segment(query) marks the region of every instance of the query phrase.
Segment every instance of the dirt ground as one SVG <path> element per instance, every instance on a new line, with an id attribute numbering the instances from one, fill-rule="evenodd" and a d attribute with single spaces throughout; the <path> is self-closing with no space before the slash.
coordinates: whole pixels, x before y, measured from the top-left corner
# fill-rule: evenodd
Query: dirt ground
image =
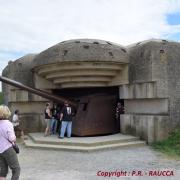
<path id="1" fill-rule="evenodd" d="M 20 143 L 20 148 L 21 152 L 18 156 L 21 167 L 21 173 L 20 180 L 80 180 L 123 179 L 127 180 L 148 179 L 155 180 L 153 179 L 171 180 L 180 179 L 180 160 L 172 159 L 167 157 L 161 153 L 152 150 L 149 146 L 125 148 L 113 150 L 108 150 L 104 151 L 87 153 L 77 152 L 56 151 L 52 150 L 42 150 L 26 148 Z M 165 176 L 159 176 L 153 174 L 162 171 L 167 175 Z M 11 171 L 9 171 L 7 180 L 10 180 Z M 172 176 L 166 176 L 170 174 L 170 172 Z M 138 176 L 138 171 L 140 173 Z"/>

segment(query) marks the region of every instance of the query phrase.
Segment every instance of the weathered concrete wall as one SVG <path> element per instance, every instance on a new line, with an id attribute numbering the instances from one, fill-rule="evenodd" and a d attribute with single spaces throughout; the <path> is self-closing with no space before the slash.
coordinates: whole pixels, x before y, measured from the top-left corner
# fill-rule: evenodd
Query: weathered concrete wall
<path id="1" fill-rule="evenodd" d="M 106 41 L 91 39 L 77 39 L 75 40 L 71 40 L 59 43 L 43 51 L 36 56 L 33 63 L 34 67 L 33 69 L 37 75 L 35 78 L 41 77 L 51 82 L 51 83 L 43 82 L 39 87 L 47 87 L 52 89 L 57 87 L 64 88 L 104 87 L 113 86 L 117 86 L 120 84 L 128 84 L 128 54 L 126 48 L 122 46 Z M 50 85 L 52 84 L 53 82 L 53 86 Z"/>
<path id="2" fill-rule="evenodd" d="M 33 87 L 33 72 L 31 71 L 33 63 L 32 65 L 32 63 L 35 56 L 34 54 L 30 54 L 28 55 L 21 57 L 23 58 L 18 59 L 15 61 L 14 62 L 10 61 L 8 65 L 3 71 L 2 75 L 13 79 L 18 81 L 26 85 Z"/>
<path id="3" fill-rule="evenodd" d="M 32 74 L 33 74 L 31 71 L 33 58 L 36 56 L 32 54 L 28 55 L 27 55 L 13 62 L 10 61 L 8 65 L 4 70 L 3 69 L 2 75 L 11 79 L 16 80 L 26 85 L 33 87 L 33 78 Z M 12 97 L 11 92 L 11 90 L 18 89 L 11 86 L 10 86 L 4 83 L 2 83 L 2 90 L 4 94 L 4 103 L 7 104 L 12 100 L 10 98 Z"/>
<path id="4" fill-rule="evenodd" d="M 157 91 L 156 82 L 147 82 L 143 83 L 133 83 L 122 85 L 119 87 L 119 95 L 120 99 L 139 99 L 152 98 L 156 98 L 157 96 Z"/>
<path id="5" fill-rule="evenodd" d="M 17 109 L 21 110 L 20 111 L 20 118 L 22 122 L 23 129 L 27 132 L 35 132 L 40 131 L 45 128 L 44 127 L 44 110 L 45 104 L 47 100 L 31 93 L 3 83 L 2 86 L 2 90 L 4 94 L 4 103 L 8 105 L 9 106 L 12 113 Z M 2 75 L 11 79 L 15 80 L 24 84 L 31 87 L 34 87 L 33 72 L 31 71 L 32 67 L 32 62 L 35 56 L 36 55 L 27 55 L 13 62 L 9 62 L 8 66 L 4 69 Z"/>
<path id="6" fill-rule="evenodd" d="M 67 61 L 82 62 L 87 61 L 91 62 L 95 61 L 98 62 L 102 61 L 109 62 L 128 62 L 127 56 L 127 52 L 125 47 L 118 44 L 113 43 L 106 41 L 95 39 L 77 39 L 73 40 L 70 40 L 59 43 L 45 50 L 38 54 L 34 60 L 34 67 L 37 67 L 42 65 L 55 63 L 60 62 L 69 62 Z"/>
<path id="7" fill-rule="evenodd" d="M 125 134 L 131 134 L 140 137 L 140 138 L 145 140 L 149 143 L 151 143 L 155 141 L 159 141 L 163 139 L 168 136 L 168 134 L 170 131 L 169 127 L 171 124 L 171 122 L 168 116 L 152 115 L 142 115 L 125 114 L 121 115 L 121 132 Z"/>
<path id="8" fill-rule="evenodd" d="M 161 115 L 168 115 L 169 111 L 169 108 L 168 99 L 130 99 L 126 99 L 124 103 L 125 108 L 126 110 L 126 114 L 144 114 L 148 115 L 152 114 Z"/>
<path id="9" fill-rule="evenodd" d="M 44 116 L 44 107 L 45 103 L 43 102 L 13 102 L 9 103 L 9 106 L 12 112 L 13 112 L 17 109 L 21 110 L 20 111 L 20 116 L 21 124 L 25 132 L 35 132 L 44 131 L 45 127 Z"/>
<path id="10" fill-rule="evenodd" d="M 34 83 L 34 87 L 38 89 L 47 89 L 45 90 L 52 89 L 60 89 L 60 86 L 56 85 L 50 80 L 48 80 L 40 76 L 36 73 L 33 74 Z"/>
<path id="11" fill-rule="evenodd" d="M 164 53 L 161 53 L 161 62 L 165 64 L 166 66 L 167 77 L 167 81 L 168 95 L 170 98 L 169 97 L 170 118 L 172 122 L 171 125 L 173 129 L 177 127 L 179 125 L 180 127 L 180 43 L 172 42 L 170 42 L 166 44 L 165 43 L 163 51 L 164 49 Z"/>
<path id="12" fill-rule="evenodd" d="M 164 41 L 160 40 L 149 40 L 151 41 L 146 41 L 139 44 L 133 46 L 129 48 L 129 59 L 130 63 L 129 70 L 129 78 L 130 84 L 138 83 L 151 82 L 156 82 L 156 97 L 159 98 L 169 97 L 168 94 L 167 74 L 168 76 L 167 69 L 167 65 L 165 61 L 165 57 L 163 53 L 162 53 L 167 47 Z M 169 55 L 169 60 L 171 59 Z M 171 46 L 170 43 L 168 46 Z M 169 54 L 171 53 L 170 51 Z"/>
<path id="13" fill-rule="evenodd" d="M 128 50 L 129 56 L 129 78 L 130 84 L 126 85 L 120 86 L 120 97 L 125 100 L 124 102 L 127 109 L 127 114 L 122 117 L 122 132 L 126 133 L 130 131 L 127 130 L 129 126 L 131 129 L 135 129 L 136 135 L 141 133 L 141 137 L 145 139 L 149 142 L 160 140 L 166 137 L 171 130 L 180 125 L 180 110 L 179 112 L 180 102 L 179 98 L 180 94 L 180 79 L 179 81 L 180 73 L 180 43 L 173 42 L 169 42 L 162 40 L 149 40 L 151 41 L 146 41 L 130 46 Z M 138 122 L 144 124 L 140 129 L 136 128 L 136 123 Z M 147 131 L 147 134 L 143 132 L 149 129 L 152 131 Z M 123 123 L 126 118 L 127 122 Z M 162 114 L 167 115 L 162 117 Z"/>

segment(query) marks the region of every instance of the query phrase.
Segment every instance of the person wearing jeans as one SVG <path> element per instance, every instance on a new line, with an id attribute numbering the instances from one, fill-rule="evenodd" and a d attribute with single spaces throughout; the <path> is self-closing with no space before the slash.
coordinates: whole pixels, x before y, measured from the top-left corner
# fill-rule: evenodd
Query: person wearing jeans
<path id="1" fill-rule="evenodd" d="M 57 124 L 57 119 L 56 121 L 55 117 L 52 117 L 51 130 L 51 134 L 56 134 Z"/>
<path id="2" fill-rule="evenodd" d="M 52 112 L 52 116 L 51 129 L 51 134 L 56 134 L 57 128 L 57 116 L 58 114 L 57 109 L 57 105 L 55 104 L 53 104 Z"/>
<path id="3" fill-rule="evenodd" d="M 61 127 L 60 138 L 63 138 L 66 130 L 67 128 L 67 137 L 70 138 L 71 137 L 72 125 L 72 121 L 62 121 Z"/>
<path id="4" fill-rule="evenodd" d="M 64 138 L 64 135 L 67 129 L 67 137 L 69 138 L 71 137 L 72 127 L 72 119 L 75 113 L 74 112 L 73 108 L 69 105 L 68 101 L 65 101 L 64 106 L 62 109 L 60 116 L 61 125 L 61 129 L 60 133 L 59 138 Z"/>
<path id="5" fill-rule="evenodd" d="M 7 119 L 10 117 L 11 113 L 8 107 L 4 105 L 1 105 L 0 108 L 0 180 L 5 180 L 6 177 L 8 173 L 8 166 L 12 171 L 12 175 L 11 180 L 19 180 L 20 172 L 20 166 L 19 164 L 17 155 L 15 151 L 12 146 L 12 144 L 16 141 L 16 137 L 14 131 L 13 124 Z"/>

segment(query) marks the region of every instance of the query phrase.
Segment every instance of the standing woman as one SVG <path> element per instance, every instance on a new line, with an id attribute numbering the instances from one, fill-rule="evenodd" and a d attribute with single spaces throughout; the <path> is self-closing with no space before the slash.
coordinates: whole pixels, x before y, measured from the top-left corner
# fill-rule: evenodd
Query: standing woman
<path id="1" fill-rule="evenodd" d="M 45 131 L 44 136 L 47 136 L 51 134 L 50 130 L 51 132 L 51 128 L 52 116 L 51 107 L 50 103 L 48 103 L 46 104 L 45 115 L 46 128 Z"/>
<path id="2" fill-rule="evenodd" d="M 7 119 L 10 117 L 11 113 L 8 107 L 4 105 L 0 105 L 0 180 L 5 180 L 6 177 L 8 173 L 8 166 L 12 171 L 12 176 L 11 180 L 19 180 L 20 172 L 20 168 L 16 152 L 15 151 L 12 146 L 12 142 L 13 144 L 16 140 L 16 137 L 14 131 L 14 129 L 12 123 Z"/>

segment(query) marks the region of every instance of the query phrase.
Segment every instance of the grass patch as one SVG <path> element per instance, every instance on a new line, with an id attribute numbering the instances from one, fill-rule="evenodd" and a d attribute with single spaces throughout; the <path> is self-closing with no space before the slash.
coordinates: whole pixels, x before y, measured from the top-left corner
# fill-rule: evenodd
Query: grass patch
<path id="1" fill-rule="evenodd" d="M 4 93 L 0 92 L 0 104 L 3 104 L 3 94 Z"/>
<path id="2" fill-rule="evenodd" d="M 152 146 L 154 149 L 162 152 L 169 156 L 176 157 L 179 159 L 180 157 L 180 128 L 178 128 L 174 130 L 167 139 L 164 140 L 159 142 L 153 143 Z"/>

